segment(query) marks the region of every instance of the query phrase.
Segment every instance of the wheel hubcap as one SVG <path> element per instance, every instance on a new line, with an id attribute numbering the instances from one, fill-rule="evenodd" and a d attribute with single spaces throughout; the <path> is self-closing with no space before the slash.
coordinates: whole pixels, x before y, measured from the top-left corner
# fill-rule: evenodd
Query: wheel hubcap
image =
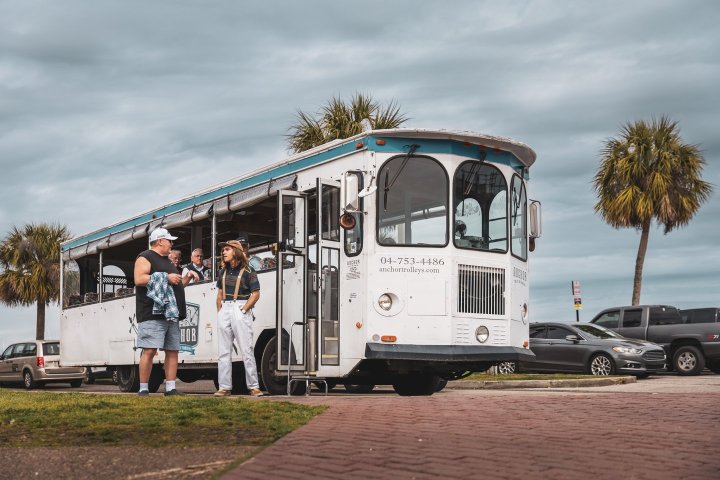
<path id="1" fill-rule="evenodd" d="M 593 375 L 603 375 L 605 376 L 610 374 L 611 368 L 610 360 L 605 357 L 602 356 L 594 358 L 591 365 L 591 371 Z"/>
<path id="2" fill-rule="evenodd" d="M 498 370 L 500 374 L 511 374 L 515 372 L 515 366 L 513 363 L 509 362 L 503 362 L 498 366 Z"/>
<path id="3" fill-rule="evenodd" d="M 678 367 L 684 371 L 689 371 L 696 367 L 696 360 L 695 356 L 688 352 L 683 352 L 678 358 Z"/>

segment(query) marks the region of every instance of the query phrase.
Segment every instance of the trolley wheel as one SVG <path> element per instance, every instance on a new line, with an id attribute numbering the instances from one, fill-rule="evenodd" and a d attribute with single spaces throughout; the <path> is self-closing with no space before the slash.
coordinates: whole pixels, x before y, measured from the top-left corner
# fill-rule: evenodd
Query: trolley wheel
<path id="1" fill-rule="evenodd" d="M 276 369 L 277 361 L 277 339 L 274 335 L 264 347 L 261 359 L 260 371 L 262 376 L 263 384 L 268 392 L 272 395 L 282 395 L 287 394 L 287 372 L 281 372 Z M 291 394 L 296 395 L 300 395 L 305 393 L 305 382 L 293 382 L 291 389 Z"/>
<path id="2" fill-rule="evenodd" d="M 126 365 L 116 367 L 117 377 L 117 384 L 119 389 L 124 392 L 135 392 L 139 391 L 139 368 L 135 365 Z"/>
<path id="3" fill-rule="evenodd" d="M 70 384 L 72 388 L 79 388 L 82 386 L 83 380 L 81 379 L 77 380 L 74 380 L 70 381 Z"/>
<path id="4" fill-rule="evenodd" d="M 375 384 L 344 384 L 345 390 L 349 393 L 362 394 L 366 394 L 372 392 L 375 387 Z"/>
<path id="5" fill-rule="evenodd" d="M 437 375 L 431 374 L 407 374 L 396 377 L 393 387 L 396 392 L 397 393 L 402 396 L 427 396 L 431 395 L 437 391 L 438 385 L 441 379 Z"/>
<path id="6" fill-rule="evenodd" d="M 447 379 L 440 378 L 436 390 L 436 392 L 442 391 L 447 385 L 448 381 Z"/>

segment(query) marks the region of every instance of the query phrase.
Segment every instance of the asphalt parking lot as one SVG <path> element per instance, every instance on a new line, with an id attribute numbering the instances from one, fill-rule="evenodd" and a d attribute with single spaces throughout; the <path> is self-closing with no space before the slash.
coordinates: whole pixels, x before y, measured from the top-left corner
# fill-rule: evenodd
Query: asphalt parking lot
<path id="1" fill-rule="evenodd" d="M 720 439 L 717 427 L 720 422 L 717 402 L 720 397 L 720 375 L 705 374 L 698 377 L 659 375 L 634 383 L 600 387 L 487 390 L 446 390 L 430 397 L 399 397 L 387 388 L 365 395 L 344 394 L 339 389 L 327 397 L 319 394 L 299 397 L 267 397 L 251 401 L 287 401 L 330 405 L 326 412 L 243 463 L 223 477 L 229 479 L 292 479 L 341 478 L 345 479 L 530 478 L 717 479 L 720 465 L 716 450 Z M 186 468 L 148 472 L 142 478 L 206 478 L 193 474 L 193 464 Z M 94 385 L 75 389 L 48 385 L 47 391 L 119 392 L 113 385 Z M 213 393 L 212 382 L 197 382 L 181 386 L 185 391 L 199 395 Z M 129 478 L 118 470 L 107 478 Z M 211 464 L 200 456 L 195 463 Z"/>

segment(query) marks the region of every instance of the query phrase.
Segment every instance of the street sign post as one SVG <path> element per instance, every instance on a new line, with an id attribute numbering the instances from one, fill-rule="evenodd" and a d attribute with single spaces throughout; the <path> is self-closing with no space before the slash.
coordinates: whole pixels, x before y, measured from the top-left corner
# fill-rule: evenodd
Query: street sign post
<path id="1" fill-rule="evenodd" d="M 581 292 L 580 288 L 580 284 L 579 280 L 573 280 L 571 283 L 571 292 L 572 290 L 574 308 L 576 312 L 576 322 L 579 322 L 579 312 L 582 308 Z"/>

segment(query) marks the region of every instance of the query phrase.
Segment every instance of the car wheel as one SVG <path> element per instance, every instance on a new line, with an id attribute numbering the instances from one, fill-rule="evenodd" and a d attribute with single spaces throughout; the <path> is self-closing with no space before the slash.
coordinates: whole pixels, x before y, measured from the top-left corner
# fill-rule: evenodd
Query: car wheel
<path id="1" fill-rule="evenodd" d="M 687 376 L 699 375 L 705 367 L 705 361 L 702 352 L 697 347 L 686 345 L 677 349 L 673 357 L 673 366 L 678 375 Z"/>
<path id="2" fill-rule="evenodd" d="M 373 384 L 344 384 L 344 388 L 348 393 L 361 394 L 366 394 L 372 392 L 376 386 Z"/>
<path id="3" fill-rule="evenodd" d="M 74 380 L 70 382 L 71 387 L 74 388 L 79 388 L 82 386 L 83 380 L 79 379 L 80 380 Z"/>
<path id="4" fill-rule="evenodd" d="M 498 374 L 513 374 L 517 372 L 517 364 L 514 362 L 503 362 L 497 365 L 497 370 Z"/>
<path id="5" fill-rule="evenodd" d="M 605 354 L 600 353 L 594 356 L 591 360 L 589 364 L 589 371 L 592 375 L 601 376 L 606 376 L 614 374 L 615 368 L 612 358 Z"/>
<path id="6" fill-rule="evenodd" d="M 95 383 L 95 376 L 93 372 L 92 371 L 91 367 L 86 367 L 84 382 L 85 383 L 91 385 Z"/>
<path id="7" fill-rule="evenodd" d="M 38 385 L 35 381 L 30 370 L 25 370 L 23 373 L 23 380 L 24 388 L 28 390 L 32 389 L 37 387 Z"/>
<path id="8" fill-rule="evenodd" d="M 276 369 L 277 361 L 277 338 L 273 336 L 265 346 L 261 358 L 261 364 L 260 369 L 264 385 L 267 391 L 272 395 L 282 395 L 287 394 L 287 372 L 281 372 Z M 293 382 L 291 392 L 292 395 L 300 395 L 305 393 L 305 382 Z"/>

